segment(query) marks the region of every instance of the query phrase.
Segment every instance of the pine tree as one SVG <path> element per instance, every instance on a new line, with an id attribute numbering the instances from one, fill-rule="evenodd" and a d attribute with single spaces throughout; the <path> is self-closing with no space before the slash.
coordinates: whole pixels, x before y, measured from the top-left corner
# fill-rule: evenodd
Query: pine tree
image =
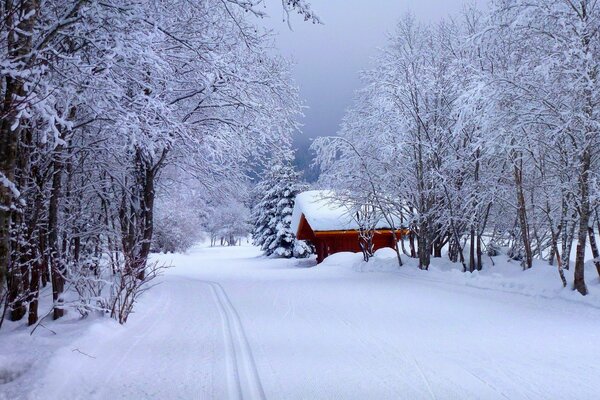
<path id="1" fill-rule="evenodd" d="M 286 258 L 294 257 L 299 258 L 306 257 L 312 253 L 311 248 L 306 242 L 297 240 L 290 226 L 295 197 L 300 192 L 306 188 L 300 181 L 300 176 L 290 164 L 277 163 L 266 173 L 263 179 L 257 186 L 255 191 L 258 202 L 254 208 L 253 215 L 254 226 L 253 237 L 254 244 L 261 247 L 267 256 L 274 255 Z"/>

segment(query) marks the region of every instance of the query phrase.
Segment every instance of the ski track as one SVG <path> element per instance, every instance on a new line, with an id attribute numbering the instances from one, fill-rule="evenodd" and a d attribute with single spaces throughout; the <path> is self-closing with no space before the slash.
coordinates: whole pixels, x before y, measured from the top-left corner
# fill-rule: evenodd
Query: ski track
<path id="1" fill-rule="evenodd" d="M 99 321 L 90 332 L 59 351 L 50 360 L 41 383 L 19 399 L 199 399 L 264 400 L 267 396 L 274 399 L 499 399 L 593 398 L 599 386 L 594 378 L 600 370 L 596 367 L 598 331 L 589 317 L 598 317 L 597 309 L 563 302 L 472 288 L 401 272 L 394 274 L 368 273 L 360 274 L 326 266 L 313 269 L 297 268 L 293 261 L 257 258 L 253 249 L 201 249 L 189 255 L 179 255 L 174 268 L 161 278 L 161 285 L 144 295 L 126 327 Z M 72 351 L 78 349 L 92 358 Z"/>
<path id="2" fill-rule="evenodd" d="M 238 313 L 224 289 L 219 283 L 210 281 L 204 281 L 212 290 L 222 321 L 226 355 L 227 360 L 228 384 L 229 395 L 231 399 L 265 400 L 265 395 L 251 350 L 242 324 Z"/>

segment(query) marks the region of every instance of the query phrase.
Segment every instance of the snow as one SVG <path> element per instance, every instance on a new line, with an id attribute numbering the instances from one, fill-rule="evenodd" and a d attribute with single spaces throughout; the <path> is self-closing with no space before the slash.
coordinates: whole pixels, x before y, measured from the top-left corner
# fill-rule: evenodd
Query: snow
<path id="1" fill-rule="evenodd" d="M 359 225 L 355 219 L 353 210 L 336 199 L 334 191 L 324 190 L 311 190 L 300 193 L 296 196 L 292 219 L 291 227 L 294 232 L 298 232 L 298 228 L 303 214 L 313 231 L 355 230 L 359 230 Z M 390 229 L 389 225 L 382 217 L 375 226 L 378 229 Z"/>
<path id="2" fill-rule="evenodd" d="M 0 184 L 9 190 L 14 198 L 19 198 L 20 196 L 20 192 L 14 183 L 9 180 L 1 171 L 0 173 Z"/>
<path id="3" fill-rule="evenodd" d="M 432 263 L 428 271 L 422 271 L 417 268 L 418 260 L 402 256 L 404 267 L 399 268 L 395 251 L 390 248 L 383 248 L 376 251 L 373 258 L 365 264 L 361 253 L 340 253 L 332 255 L 325 259 L 325 265 L 345 265 L 357 272 L 392 272 L 410 279 L 425 280 L 429 282 L 501 292 L 545 299 L 561 299 L 570 302 L 582 303 L 600 309 L 600 283 L 597 272 L 589 256 L 586 268 L 587 283 L 590 289 L 590 294 L 584 297 L 572 290 L 563 288 L 560 282 L 557 267 L 548 265 L 546 261 L 534 259 L 534 267 L 524 271 L 518 261 L 511 260 L 503 255 L 493 257 L 494 266 L 491 262 L 492 258 L 488 257 L 486 263 L 487 267 L 482 270 L 471 273 L 464 273 L 460 264 L 451 262 L 446 258 L 439 259 L 433 258 Z M 565 269 L 566 278 L 572 283 L 572 273 Z"/>
<path id="4" fill-rule="evenodd" d="M 494 257 L 495 267 L 488 262 L 483 272 L 466 275 L 445 260 L 435 259 L 430 271 L 420 271 L 404 256 L 405 267 L 398 267 L 392 250 L 380 249 L 369 263 L 363 263 L 361 254 L 336 253 L 316 267 L 314 259 L 294 260 L 265 258 L 256 247 L 246 245 L 238 247 L 195 247 L 186 254 L 153 255 L 155 259 L 174 263 L 158 285 L 145 295 L 125 327 L 100 317 L 74 324 L 72 320 L 45 323 L 59 334 L 55 335 L 40 327 L 31 337 L 28 330 L 14 325 L 0 331 L 0 372 L 22 374 L 12 381 L 0 385 L 0 399 L 42 398 L 47 399 L 147 399 L 151 398 L 254 399 L 399 399 L 503 399 L 594 398 L 600 389 L 599 345 L 600 285 L 592 267 L 587 272 L 590 295 L 585 298 L 562 286 L 554 268 L 539 263 L 526 273 L 502 256 Z M 17 365 L 13 362 L 20 358 L 27 361 Z"/>

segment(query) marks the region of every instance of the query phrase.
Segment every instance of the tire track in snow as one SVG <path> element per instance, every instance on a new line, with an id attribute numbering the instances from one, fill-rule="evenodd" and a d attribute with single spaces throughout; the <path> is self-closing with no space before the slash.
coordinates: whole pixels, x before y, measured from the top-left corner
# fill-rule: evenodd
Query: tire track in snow
<path id="1" fill-rule="evenodd" d="M 257 370 L 250 346 L 238 313 L 222 286 L 219 283 L 210 281 L 203 281 L 210 286 L 214 295 L 219 313 L 221 315 L 226 355 L 226 363 L 228 375 L 228 390 L 231 399 L 240 399 L 265 400 L 265 394 Z"/>

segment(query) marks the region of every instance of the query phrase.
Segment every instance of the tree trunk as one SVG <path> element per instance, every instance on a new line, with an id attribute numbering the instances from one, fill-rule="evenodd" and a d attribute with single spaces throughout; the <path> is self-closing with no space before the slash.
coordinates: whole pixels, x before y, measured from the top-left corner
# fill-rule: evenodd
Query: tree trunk
<path id="1" fill-rule="evenodd" d="M 48 233 L 44 227 L 40 227 L 40 236 L 39 249 L 41 260 L 40 267 L 41 281 L 42 287 L 45 288 L 50 280 L 49 270 L 49 266 L 47 254 Z"/>
<path id="2" fill-rule="evenodd" d="M 23 302 L 22 277 L 21 267 L 15 264 L 14 262 L 9 271 L 9 278 L 7 282 L 8 296 L 7 303 L 10 308 L 9 317 L 10 321 L 18 321 L 25 315 L 26 309 Z"/>
<path id="3" fill-rule="evenodd" d="M 441 258 L 442 256 L 442 251 L 444 244 L 445 246 L 445 241 L 442 237 L 438 237 L 433 243 L 433 257 L 436 258 Z"/>
<path id="4" fill-rule="evenodd" d="M 570 263 L 571 259 L 570 258 L 575 237 L 575 233 L 576 227 L 575 219 L 577 215 L 574 211 L 572 218 L 573 221 L 570 224 L 570 229 L 566 234 L 565 243 L 563 243 L 563 252 L 562 256 L 564 269 L 569 270 L 570 268 Z"/>
<path id="5" fill-rule="evenodd" d="M 58 319 L 64 315 L 64 311 L 62 308 L 63 301 L 62 296 L 64 289 L 64 278 L 65 270 L 59 247 L 58 217 L 59 209 L 59 202 L 61 195 L 62 184 L 63 162 L 62 156 L 63 146 L 59 144 L 54 151 L 53 170 L 51 194 L 49 203 L 48 220 L 48 244 L 49 264 L 51 271 L 51 278 L 53 294 L 54 307 L 53 318 Z"/>
<path id="6" fill-rule="evenodd" d="M 400 249 L 398 245 L 398 242 L 400 242 L 402 247 L 402 249 L 404 252 L 403 236 L 401 232 L 399 240 L 396 236 L 396 233 L 393 233 L 394 248 L 399 266 L 401 267 L 403 266 L 402 257 L 401 259 Z"/>
<path id="7" fill-rule="evenodd" d="M 28 325 L 32 325 L 36 323 L 38 319 L 38 310 L 40 281 L 40 277 L 44 263 L 44 246 L 45 236 L 43 232 L 43 228 L 37 227 L 43 208 L 43 202 L 44 198 L 43 191 L 43 181 L 37 172 L 31 173 L 35 177 L 36 193 L 33 207 L 34 207 L 33 216 L 29 222 L 29 239 L 32 244 L 29 250 L 32 253 L 29 255 L 30 261 L 30 285 L 27 300 L 29 308 L 28 317 Z"/>
<path id="8" fill-rule="evenodd" d="M 472 226 L 470 230 L 470 240 L 469 267 L 469 271 L 473 273 L 476 268 L 475 263 L 475 230 L 473 226 Z"/>
<path id="9" fill-rule="evenodd" d="M 568 194 L 563 196 L 562 200 L 561 221 L 559 229 L 561 237 L 561 251 L 561 257 L 563 264 L 563 268 L 569 270 L 570 254 L 571 249 L 569 244 L 572 244 L 572 229 L 570 229 L 571 225 L 567 218 L 569 211 L 568 200 L 570 196 Z"/>
<path id="10" fill-rule="evenodd" d="M 11 125 L 17 120 L 16 113 L 16 107 L 13 103 L 13 97 L 22 93 L 22 87 L 18 82 L 7 76 L 6 80 L 5 97 L 3 103 L 3 116 L 0 126 L 0 295 L 6 281 L 14 285 L 14 278 L 7 275 L 13 270 L 11 256 L 11 232 L 13 213 L 12 206 L 18 192 L 15 185 L 15 175 L 19 134 L 19 128 L 13 130 Z M 10 288 L 9 291 L 15 290 Z"/>
<path id="11" fill-rule="evenodd" d="M 558 248 L 557 238 L 559 234 L 554 232 L 554 230 L 551 224 L 551 232 L 552 246 L 554 250 L 556 258 L 558 271 L 563 287 L 567 287 L 567 283 L 563 268 L 561 257 Z M 552 221 L 549 222 L 552 224 Z"/>
<path id="12" fill-rule="evenodd" d="M 35 249 L 32 242 L 34 229 L 37 223 L 38 208 L 32 208 L 28 198 L 28 193 L 33 193 L 30 169 L 30 150 L 32 146 L 32 137 L 30 129 L 21 129 L 21 136 L 18 141 L 15 180 L 15 184 L 20 188 L 22 201 L 13 205 L 12 224 L 12 230 L 13 242 L 11 246 L 12 255 L 10 260 L 13 264 L 9 274 L 9 281 L 10 285 L 8 301 L 10 306 L 9 320 L 17 321 L 23 318 L 27 312 L 27 299 L 29 295 L 29 270 L 35 260 Z M 39 193 L 34 197 L 39 198 Z"/>
<path id="13" fill-rule="evenodd" d="M 0 123 L 0 295 L 11 265 L 11 242 L 12 206 L 15 199 L 19 195 L 16 186 L 14 186 L 18 144 L 22 125 L 20 120 L 22 114 L 19 110 L 20 103 L 27 100 L 23 79 L 14 79 L 10 74 L 4 74 L 4 82 L 0 82 L 0 87 L 3 87 L 4 93 L 1 110 L 2 119 Z M 6 2 L 3 11 L 5 17 L 3 21 L 5 29 L 8 29 L 10 33 L 6 37 L 8 62 L 26 69 L 28 68 L 27 59 L 31 52 L 34 24 L 40 12 L 36 12 L 37 1 L 23 0 L 17 3 Z M 23 15 L 28 17 L 20 20 L 15 17 Z"/>
<path id="14" fill-rule="evenodd" d="M 412 258 L 416 258 L 417 256 L 417 254 L 415 246 L 415 235 L 414 230 L 411 229 L 409 233 L 409 237 L 410 257 Z"/>
<path id="15" fill-rule="evenodd" d="M 598 142 L 598 133 L 595 124 L 597 120 L 594 115 L 594 109 L 596 105 L 593 95 L 592 90 L 596 83 L 598 71 L 595 64 L 590 65 L 588 64 L 586 68 L 586 78 L 590 79 L 585 84 L 583 91 L 585 102 L 582 110 L 587 119 L 585 126 L 584 145 L 582 155 L 579 175 L 580 213 L 578 239 L 576 254 L 574 277 L 574 289 L 583 295 L 587 295 L 588 292 L 584 277 L 584 273 L 586 238 L 588 231 L 591 214 L 590 195 L 590 171 L 592 164 L 592 152 L 597 150 Z M 590 45 L 592 38 L 591 30 L 586 29 L 581 40 L 582 48 L 584 55 L 583 59 L 586 64 L 592 59 L 593 55 Z M 589 17 L 587 10 L 587 2 L 580 1 L 581 12 L 580 16 L 582 24 L 589 24 Z"/>
<path id="16" fill-rule="evenodd" d="M 453 238 L 449 241 L 448 254 L 447 252 L 448 258 L 451 262 L 457 262 L 458 260 L 458 249 Z"/>
<path id="17" fill-rule="evenodd" d="M 477 233 L 476 239 L 477 245 L 476 252 L 477 258 L 476 267 L 478 271 L 482 271 L 482 241 L 481 234 Z"/>
<path id="18" fill-rule="evenodd" d="M 138 258 L 138 279 L 144 279 L 145 275 L 145 268 L 151 247 L 153 232 L 153 214 L 155 193 L 154 184 L 155 175 L 154 170 L 151 166 L 145 165 L 143 180 L 143 192 L 141 208 L 142 210 L 142 230 L 143 228 L 142 241 Z"/>
<path id="19" fill-rule="evenodd" d="M 401 234 L 399 243 L 403 254 L 407 256 L 411 256 L 410 255 L 407 250 L 405 245 L 404 236 L 405 235 Z"/>
<path id="20" fill-rule="evenodd" d="M 590 216 L 589 181 L 589 171 L 591 164 L 591 149 L 587 146 L 583 152 L 581 166 L 581 170 L 579 178 L 580 196 L 580 215 L 577 246 L 576 251 L 576 257 L 574 271 L 574 289 L 583 295 L 588 293 L 587 287 L 585 283 L 584 274 L 585 250 L 588 232 Z"/>
<path id="21" fill-rule="evenodd" d="M 39 288 L 40 280 L 40 274 L 41 264 L 38 260 L 32 267 L 31 271 L 31 275 L 30 290 L 28 300 L 29 306 L 28 321 L 28 325 L 30 326 L 36 323 L 38 319 Z"/>
<path id="22" fill-rule="evenodd" d="M 589 238 L 591 250 L 592 250 L 592 255 L 594 259 L 594 261 L 593 261 L 599 275 L 600 277 L 600 253 L 597 246 L 593 224 L 590 224 L 588 231 Z"/>
<path id="23" fill-rule="evenodd" d="M 529 229 L 526 212 L 526 206 L 523 187 L 522 176 L 522 159 L 514 160 L 514 175 L 517 198 L 517 211 L 521 234 L 525 255 L 524 264 L 524 268 L 528 269 L 532 267 L 533 257 L 532 255 L 531 244 L 529 236 Z"/>
<path id="24" fill-rule="evenodd" d="M 419 233 L 417 236 L 418 247 L 419 263 L 419 268 L 427 271 L 430 264 L 431 252 L 431 244 L 429 239 L 429 235 L 428 226 L 427 222 L 421 222 L 419 229 Z"/>

